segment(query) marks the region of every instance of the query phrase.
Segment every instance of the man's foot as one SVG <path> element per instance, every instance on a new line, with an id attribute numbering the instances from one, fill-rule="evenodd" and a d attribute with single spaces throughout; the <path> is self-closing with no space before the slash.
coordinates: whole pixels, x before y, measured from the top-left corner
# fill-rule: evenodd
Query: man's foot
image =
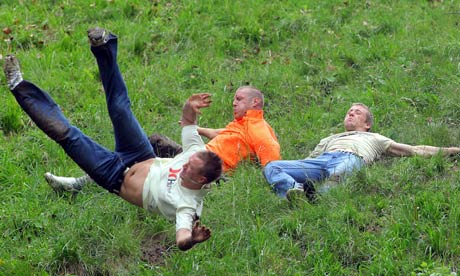
<path id="1" fill-rule="evenodd" d="M 286 196 L 287 199 L 292 202 L 299 201 L 297 200 L 301 199 L 305 200 L 305 194 L 303 189 L 299 188 L 295 187 L 297 188 L 292 188 L 287 191 Z"/>
<path id="2" fill-rule="evenodd" d="M 88 178 L 90 179 L 89 176 L 85 176 L 77 178 L 73 177 L 62 177 L 54 175 L 48 172 L 44 174 L 44 176 L 49 185 L 57 192 L 66 192 L 64 191 L 70 192 L 77 193 L 81 191 Z"/>
<path id="3" fill-rule="evenodd" d="M 106 44 L 109 39 L 109 33 L 107 30 L 97 27 L 90 29 L 87 31 L 88 35 L 88 38 L 90 42 L 91 46 L 96 47 Z"/>
<path id="4" fill-rule="evenodd" d="M 317 199 L 316 194 L 316 190 L 314 186 L 314 183 L 310 181 L 308 181 L 303 184 L 303 186 L 304 194 L 308 200 L 309 202 L 314 203 Z"/>
<path id="5" fill-rule="evenodd" d="M 314 185 L 314 183 L 310 181 L 306 181 L 308 182 L 303 183 L 301 187 L 298 186 L 293 188 L 289 189 L 286 194 L 286 198 L 290 201 L 296 201 L 300 199 L 304 200 L 306 199 L 311 203 L 315 203 L 317 199 L 316 195 L 316 191 Z"/>
<path id="6" fill-rule="evenodd" d="M 8 86 L 10 90 L 13 90 L 19 83 L 23 81 L 22 72 L 21 74 L 20 65 L 18 59 L 13 55 L 7 55 L 5 58 L 3 69 L 6 76 Z"/>

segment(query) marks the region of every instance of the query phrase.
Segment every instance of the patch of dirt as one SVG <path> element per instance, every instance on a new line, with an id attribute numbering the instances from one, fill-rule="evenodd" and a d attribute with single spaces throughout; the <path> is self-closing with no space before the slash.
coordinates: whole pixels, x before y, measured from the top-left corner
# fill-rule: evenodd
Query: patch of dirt
<path id="1" fill-rule="evenodd" d="M 146 236 L 142 242 L 141 251 L 142 249 L 142 255 L 141 259 L 151 265 L 163 265 L 166 257 L 167 257 L 172 249 L 172 245 L 168 244 L 167 239 L 167 234 L 162 233 L 152 236 Z"/>

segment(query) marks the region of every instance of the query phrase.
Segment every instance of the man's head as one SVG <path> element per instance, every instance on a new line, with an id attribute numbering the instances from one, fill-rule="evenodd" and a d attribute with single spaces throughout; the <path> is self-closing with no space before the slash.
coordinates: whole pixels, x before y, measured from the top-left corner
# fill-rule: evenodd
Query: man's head
<path id="1" fill-rule="evenodd" d="M 253 87 L 249 86 L 241 86 L 235 93 L 233 103 L 233 113 L 235 119 L 239 119 L 246 115 L 247 110 L 259 110 L 263 109 L 264 103 L 264 97 L 261 91 Z"/>
<path id="2" fill-rule="evenodd" d="M 373 115 L 368 106 L 361 103 L 353 103 L 349 110 L 347 112 L 344 120 L 344 124 L 346 131 L 364 131 L 369 132 L 373 124 Z"/>
<path id="3" fill-rule="evenodd" d="M 222 161 L 219 156 L 214 153 L 210 151 L 199 151 L 191 156 L 186 164 L 184 164 L 181 172 L 180 177 L 186 182 L 190 183 L 194 188 L 199 189 L 204 185 L 216 180 L 221 176 L 222 170 Z"/>

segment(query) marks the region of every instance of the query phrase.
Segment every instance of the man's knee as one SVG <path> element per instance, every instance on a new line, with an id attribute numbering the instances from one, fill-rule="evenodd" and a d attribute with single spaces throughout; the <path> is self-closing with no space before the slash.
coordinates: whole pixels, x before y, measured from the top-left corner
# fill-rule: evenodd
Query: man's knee
<path id="1" fill-rule="evenodd" d="M 270 182 L 270 180 L 272 177 L 272 175 L 277 174 L 278 171 L 279 173 L 279 166 L 277 166 L 276 161 L 272 161 L 265 166 L 263 170 L 263 173 L 266 179 Z"/>
<path id="2" fill-rule="evenodd" d="M 50 137 L 51 138 L 55 141 L 59 143 L 60 143 L 69 139 L 69 137 L 72 137 L 72 127 L 69 127 L 69 125 L 65 124 L 60 121 L 50 121 L 46 127 L 50 130 L 45 130 L 45 133 L 49 133 Z"/>

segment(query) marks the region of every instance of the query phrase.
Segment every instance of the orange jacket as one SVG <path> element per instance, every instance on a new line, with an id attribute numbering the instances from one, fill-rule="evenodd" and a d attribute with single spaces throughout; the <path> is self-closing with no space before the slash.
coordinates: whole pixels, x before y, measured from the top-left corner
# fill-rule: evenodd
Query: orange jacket
<path id="1" fill-rule="evenodd" d="M 264 119 L 263 114 L 263 110 L 248 110 L 246 114 L 243 118 L 230 122 L 223 131 L 206 144 L 206 148 L 215 153 L 223 160 L 223 170 L 226 172 L 236 168 L 239 162 L 244 159 L 252 159 L 256 156 L 263 167 L 271 161 L 280 159 L 280 147 L 274 132 L 270 125 Z"/>

